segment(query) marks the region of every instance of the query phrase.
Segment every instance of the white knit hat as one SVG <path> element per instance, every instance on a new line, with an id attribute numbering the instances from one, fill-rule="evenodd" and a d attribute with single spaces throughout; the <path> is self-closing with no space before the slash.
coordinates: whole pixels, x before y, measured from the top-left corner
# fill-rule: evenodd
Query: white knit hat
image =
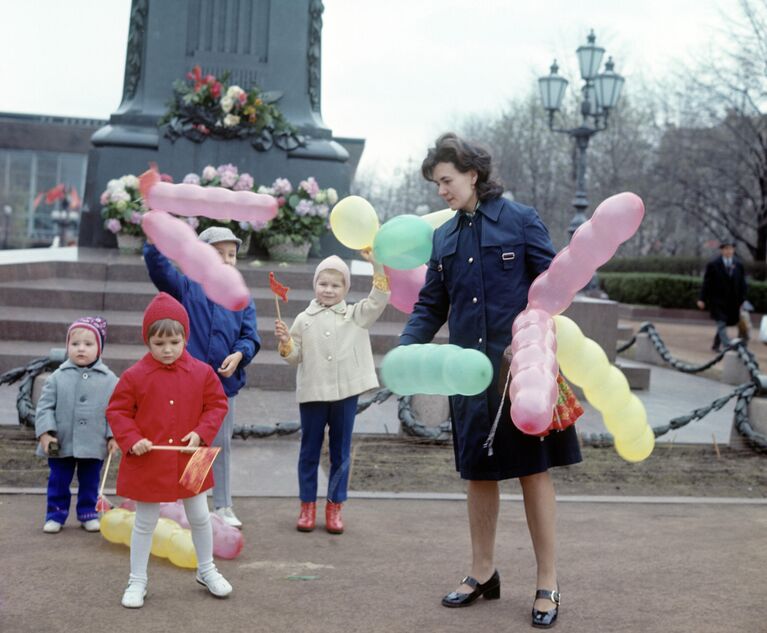
<path id="1" fill-rule="evenodd" d="M 348 267 L 344 261 L 339 257 L 335 255 L 331 255 L 320 262 L 317 267 L 314 274 L 313 285 L 316 287 L 318 277 L 321 272 L 328 270 L 333 270 L 342 274 L 345 283 L 345 287 L 347 291 L 350 289 L 350 272 Z"/>

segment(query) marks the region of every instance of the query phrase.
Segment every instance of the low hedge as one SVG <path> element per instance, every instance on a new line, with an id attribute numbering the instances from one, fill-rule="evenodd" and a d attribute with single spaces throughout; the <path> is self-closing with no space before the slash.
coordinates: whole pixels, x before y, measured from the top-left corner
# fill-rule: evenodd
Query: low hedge
<path id="1" fill-rule="evenodd" d="M 598 277 L 600 286 L 612 300 L 628 304 L 651 305 L 667 308 L 695 309 L 702 280 L 700 276 L 677 275 L 660 273 L 631 273 L 603 272 L 599 270 Z M 749 281 L 747 298 L 754 306 L 754 310 L 759 313 L 767 313 L 767 282 Z"/>
<path id="2" fill-rule="evenodd" d="M 645 256 L 643 257 L 618 257 L 612 259 L 600 269 L 605 272 L 628 273 L 659 273 L 672 275 L 695 276 L 702 276 L 706 263 L 712 258 L 669 256 L 664 257 L 656 256 Z M 748 277 L 758 280 L 763 280 L 767 278 L 767 265 L 763 262 L 744 262 L 745 269 Z"/>

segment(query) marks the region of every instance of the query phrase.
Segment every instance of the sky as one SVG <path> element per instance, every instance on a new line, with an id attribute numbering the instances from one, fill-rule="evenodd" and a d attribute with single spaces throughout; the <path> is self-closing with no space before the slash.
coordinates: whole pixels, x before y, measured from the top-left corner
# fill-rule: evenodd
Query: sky
<path id="1" fill-rule="evenodd" d="M 690 63 L 722 45 L 727 18 L 738 14 L 738 0 L 537 0 L 325 0 L 322 48 L 322 118 L 335 135 L 367 139 L 360 170 L 386 176 L 405 166 L 409 158 L 420 162 L 432 140 L 467 117 L 497 114 L 512 99 L 528 95 L 556 57 L 564 73 L 577 74 L 576 50 L 593 27 L 599 44 L 614 58 L 616 71 L 626 77 L 625 93 L 651 79 L 668 76 L 673 69 Z M 103 118 L 108 118 L 121 101 L 130 0 L 0 0 L 0 111 Z M 84 69 L 97 80 L 85 86 L 79 80 Z"/>

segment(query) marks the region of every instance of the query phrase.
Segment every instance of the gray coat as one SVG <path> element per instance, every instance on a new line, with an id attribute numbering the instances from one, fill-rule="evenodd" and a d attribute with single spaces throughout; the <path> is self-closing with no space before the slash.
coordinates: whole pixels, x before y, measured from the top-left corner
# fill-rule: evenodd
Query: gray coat
<path id="1" fill-rule="evenodd" d="M 46 381 L 37 405 L 35 423 L 36 438 L 49 431 L 55 432 L 60 446 L 59 457 L 67 457 L 104 459 L 106 455 L 106 444 L 112 433 L 106 421 L 105 410 L 118 379 L 115 374 L 99 359 L 93 367 L 80 367 L 67 359 Z M 45 456 L 38 444 L 37 455 Z"/>

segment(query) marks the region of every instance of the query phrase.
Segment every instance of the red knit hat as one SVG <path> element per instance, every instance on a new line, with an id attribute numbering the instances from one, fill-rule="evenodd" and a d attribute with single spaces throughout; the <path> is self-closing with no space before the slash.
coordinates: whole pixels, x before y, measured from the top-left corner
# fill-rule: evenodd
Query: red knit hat
<path id="1" fill-rule="evenodd" d="M 164 292 L 159 292 L 152 300 L 145 310 L 144 314 L 142 331 L 144 342 L 148 345 L 148 331 L 151 325 L 155 322 L 164 319 L 171 319 L 179 322 L 183 326 L 186 340 L 189 341 L 189 319 L 188 314 L 183 305 L 170 295 Z"/>

